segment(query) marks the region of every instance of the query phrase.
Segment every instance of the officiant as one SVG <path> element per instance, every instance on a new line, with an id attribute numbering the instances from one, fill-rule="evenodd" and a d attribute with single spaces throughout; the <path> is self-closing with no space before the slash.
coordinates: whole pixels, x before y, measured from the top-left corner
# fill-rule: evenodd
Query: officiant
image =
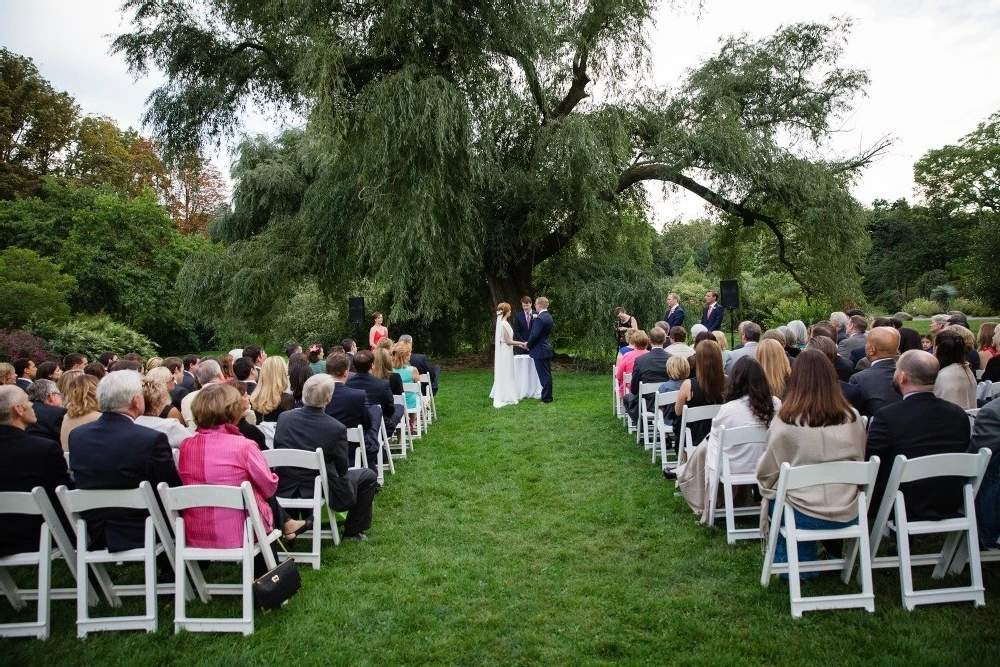
<path id="1" fill-rule="evenodd" d="M 531 297 L 524 296 L 520 299 L 522 312 L 512 316 L 513 320 L 513 334 L 514 340 L 521 342 L 527 342 L 533 322 L 532 320 L 537 315 L 533 310 Z M 527 354 L 527 351 L 522 347 L 515 347 L 514 352 L 515 355 Z"/>

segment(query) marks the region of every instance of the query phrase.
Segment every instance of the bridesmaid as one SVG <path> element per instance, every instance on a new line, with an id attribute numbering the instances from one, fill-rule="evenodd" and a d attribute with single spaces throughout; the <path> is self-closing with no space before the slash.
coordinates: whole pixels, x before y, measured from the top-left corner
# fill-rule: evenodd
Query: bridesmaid
<path id="1" fill-rule="evenodd" d="M 370 347 L 373 351 L 375 349 L 380 339 L 388 336 L 388 329 L 383 324 L 383 314 L 377 311 L 374 315 L 374 324 L 371 328 L 369 334 L 369 341 Z"/>

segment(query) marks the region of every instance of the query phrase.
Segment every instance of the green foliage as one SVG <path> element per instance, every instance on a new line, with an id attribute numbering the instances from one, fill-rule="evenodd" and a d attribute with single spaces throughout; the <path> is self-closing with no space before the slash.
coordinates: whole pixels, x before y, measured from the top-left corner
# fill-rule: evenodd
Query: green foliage
<path id="1" fill-rule="evenodd" d="M 969 317 L 986 317 L 996 314 L 993 308 L 978 300 L 962 297 L 957 297 L 952 300 L 950 304 L 950 309 L 960 311 Z"/>
<path id="2" fill-rule="evenodd" d="M 77 282 L 75 278 L 61 274 L 59 266 L 40 256 L 35 251 L 16 248 L 8 248 L 0 252 L 0 293 L 4 294 L 0 302 L 0 327 L 20 328 L 34 321 L 65 320 L 70 314 L 68 300 L 77 289 Z"/>
<path id="3" fill-rule="evenodd" d="M 940 313 L 941 311 L 940 305 L 928 298 L 918 298 L 910 301 L 904 305 L 903 310 L 917 317 L 925 317 Z"/>
<path id="4" fill-rule="evenodd" d="M 344 339 L 350 329 L 346 319 L 345 308 L 339 307 L 328 295 L 324 294 L 314 285 L 306 284 L 288 301 L 284 312 L 275 319 L 268 333 L 268 340 L 281 344 L 296 342 L 306 345 L 319 342 L 326 349 Z M 359 345 L 359 349 L 364 346 L 363 340 Z"/>
<path id="5" fill-rule="evenodd" d="M 719 225 L 709 220 L 696 220 L 691 222 L 666 224 L 659 236 L 654 252 L 654 262 L 657 269 L 665 275 L 679 275 L 691 260 L 700 271 L 707 271 L 712 254 L 713 239 Z"/>
<path id="6" fill-rule="evenodd" d="M 13 362 L 19 359 L 32 359 L 36 365 L 48 360 L 54 355 L 48 342 L 28 331 L 22 330 L 8 330 L 0 329 L 0 361 Z"/>
<path id="7" fill-rule="evenodd" d="M 939 269 L 935 269 L 922 274 L 915 284 L 915 288 L 919 296 L 930 298 L 932 290 L 937 286 L 949 282 L 949 276 L 947 272 Z"/>
<path id="8" fill-rule="evenodd" d="M 949 310 L 949 304 L 958 294 L 957 288 L 949 284 L 935 286 L 931 291 L 929 296 L 931 300 L 938 304 L 939 308 L 943 311 Z"/>
<path id="9" fill-rule="evenodd" d="M 146 359 L 155 353 L 155 345 L 150 339 L 136 331 L 106 316 L 101 315 L 77 318 L 65 324 L 59 325 L 51 323 L 39 324 L 34 327 L 35 333 L 49 340 L 52 350 L 60 356 L 73 352 L 78 352 L 86 355 L 91 359 L 95 359 L 105 351 L 112 351 L 121 356 L 133 352 L 141 354 Z"/>
<path id="10" fill-rule="evenodd" d="M 807 303 L 804 296 L 792 299 L 783 299 L 776 302 L 770 309 L 767 317 L 759 322 L 765 329 L 788 325 L 789 321 L 798 320 L 802 321 L 808 326 L 820 321 L 828 320 L 830 315 L 835 309 L 829 302 L 815 299 Z"/>

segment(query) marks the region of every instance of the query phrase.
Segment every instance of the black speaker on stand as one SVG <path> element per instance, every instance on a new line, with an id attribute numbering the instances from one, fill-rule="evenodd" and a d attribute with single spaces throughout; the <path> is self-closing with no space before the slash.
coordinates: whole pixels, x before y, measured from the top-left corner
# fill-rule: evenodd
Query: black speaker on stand
<path id="1" fill-rule="evenodd" d="M 730 349 L 733 349 L 735 345 L 734 339 L 735 327 L 735 311 L 740 308 L 739 287 L 737 280 L 722 280 L 720 283 L 721 303 L 722 307 L 730 313 Z"/>
<path id="2" fill-rule="evenodd" d="M 355 327 L 355 339 L 360 341 L 363 331 L 363 325 L 365 322 L 365 305 L 363 297 L 349 297 L 349 307 L 350 321 Z M 358 349 L 362 349 L 360 345 Z"/>

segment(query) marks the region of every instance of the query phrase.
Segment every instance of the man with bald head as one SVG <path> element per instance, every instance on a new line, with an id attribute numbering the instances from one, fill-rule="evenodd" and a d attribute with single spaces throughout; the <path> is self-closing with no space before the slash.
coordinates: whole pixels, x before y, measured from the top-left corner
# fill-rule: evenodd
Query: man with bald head
<path id="1" fill-rule="evenodd" d="M 863 398 L 864 408 L 863 414 L 870 417 L 883 407 L 900 400 L 900 396 L 893 388 L 893 378 L 896 368 L 894 359 L 899 343 L 899 334 L 893 327 L 874 327 L 865 342 L 867 358 L 871 361 L 871 367 L 852 376 L 848 382 L 859 387 Z"/>
<path id="2" fill-rule="evenodd" d="M 877 512 L 896 456 L 902 454 L 909 459 L 941 453 L 959 453 L 967 451 L 970 441 L 970 425 L 968 416 L 962 408 L 932 394 L 940 365 L 935 357 L 920 350 L 909 350 L 899 357 L 894 373 L 893 384 L 902 399 L 876 411 L 868 429 L 866 457 L 878 456 L 881 462 L 872 498 L 869 506 L 871 516 Z M 900 486 L 905 498 L 907 515 L 910 520 L 933 520 L 955 516 L 960 504 L 964 478 L 945 477 L 918 481 Z"/>

